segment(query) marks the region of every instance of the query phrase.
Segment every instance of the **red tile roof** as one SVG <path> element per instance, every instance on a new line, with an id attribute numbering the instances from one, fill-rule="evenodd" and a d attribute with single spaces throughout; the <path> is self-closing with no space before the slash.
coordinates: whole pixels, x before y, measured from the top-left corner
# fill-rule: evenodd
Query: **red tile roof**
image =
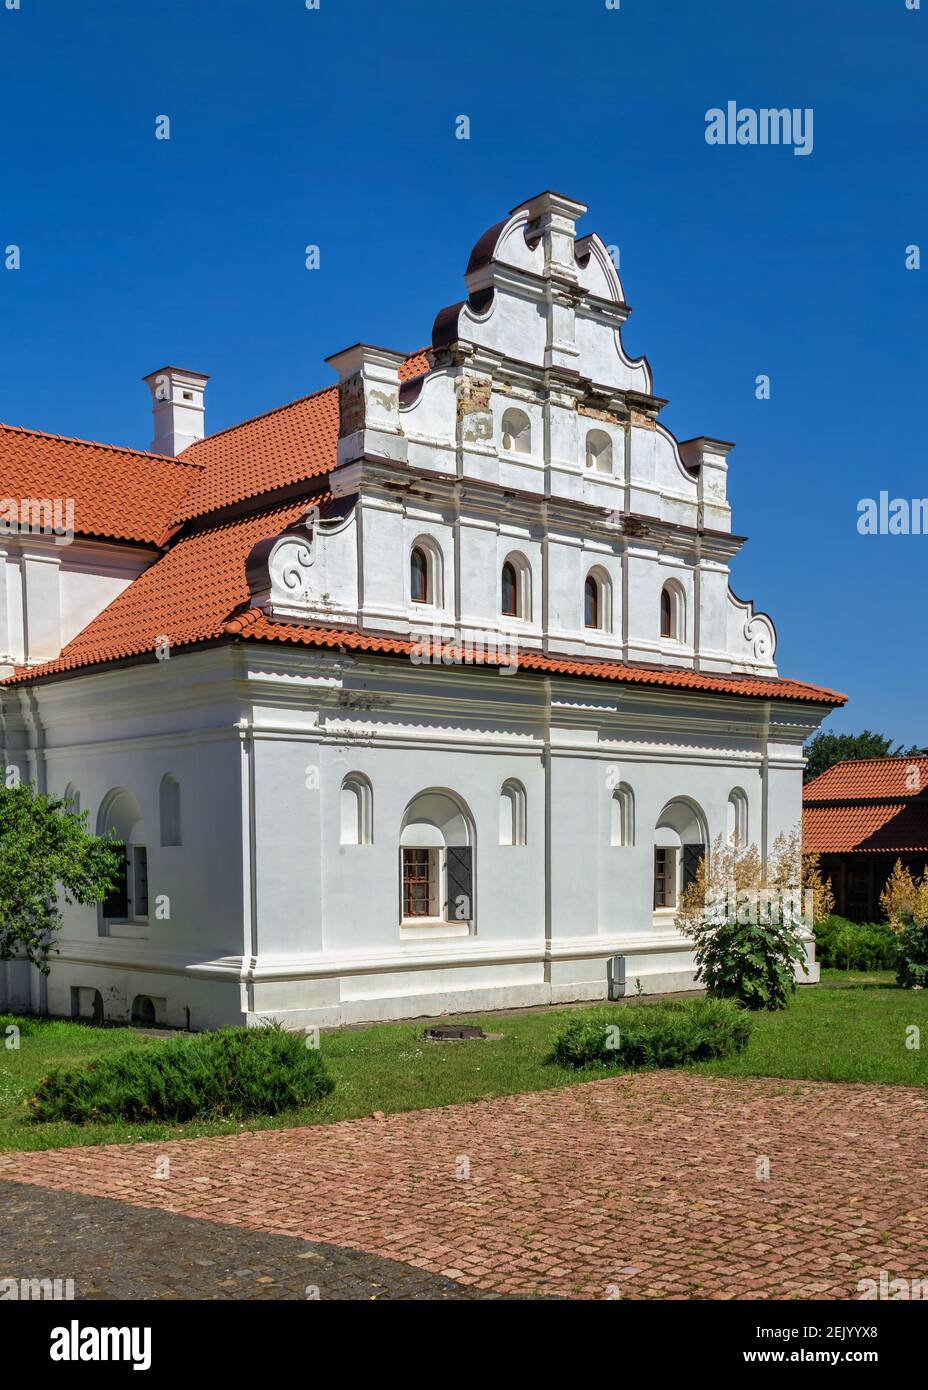
<path id="1" fill-rule="evenodd" d="M 182 458 L 200 465 L 203 472 L 178 509 L 175 519 L 179 522 L 219 508 L 326 474 L 335 466 L 338 431 L 338 391 L 335 385 L 208 437 L 186 449 Z M 410 380 L 428 369 L 428 358 L 423 350 L 410 355 L 400 370 L 401 381 Z"/>
<path id="2" fill-rule="evenodd" d="M 847 853 L 928 852 L 928 757 L 902 757 L 848 761 L 834 765 L 805 786 L 803 794 L 803 844 L 805 849 L 820 853 Z"/>
<path id="3" fill-rule="evenodd" d="M 200 470 L 194 462 L 0 424 L 0 493 L 4 498 L 74 500 L 74 532 L 83 536 L 157 545 L 172 525 L 172 517 L 187 490 L 198 481 Z"/>
<path id="4" fill-rule="evenodd" d="M 57 659 L 34 668 L 24 668 L 8 679 L 9 683 L 151 653 L 167 638 L 173 649 L 223 636 L 225 624 L 249 600 L 244 562 L 256 542 L 278 533 L 298 521 L 306 513 L 307 501 L 254 512 L 240 519 L 201 529 L 179 539 L 67 645 Z"/>
<path id="5" fill-rule="evenodd" d="M 903 756 L 874 759 L 852 760 L 835 764 L 804 787 L 803 802 L 826 800 L 830 801 L 866 798 L 902 799 L 917 796 L 928 787 L 928 756 Z"/>
<path id="6" fill-rule="evenodd" d="M 260 610 L 250 607 L 245 568 L 248 555 L 257 541 L 274 536 L 301 520 L 310 499 L 304 498 L 184 535 L 63 649 L 60 657 L 41 666 L 22 669 L 7 679 L 8 684 L 32 680 L 152 652 L 165 637 L 176 648 L 221 638 L 283 643 L 377 654 L 409 656 L 415 644 L 411 639 L 323 626 L 314 627 L 271 620 Z M 668 688 L 839 705 L 845 696 L 793 680 L 700 674 L 689 671 L 630 666 L 614 661 L 590 661 L 526 651 L 518 656 L 521 670 Z M 329 493 L 314 496 L 313 502 L 329 501 Z"/>
<path id="7" fill-rule="evenodd" d="M 191 445 L 179 460 L 0 426 L 0 476 L 11 479 L 10 496 L 75 496 L 77 527 L 86 533 L 165 544 L 164 554 L 64 648 L 58 659 L 14 673 L 4 684 L 30 681 L 153 653 L 166 640 L 176 649 L 218 639 L 283 642 L 313 647 L 409 656 L 414 646 L 411 640 L 344 629 L 277 623 L 250 606 L 244 563 L 256 542 L 276 535 L 302 518 L 311 497 L 268 503 L 275 492 L 327 474 L 335 463 L 338 428 L 338 392 L 333 386 Z M 522 670 L 702 692 L 840 705 L 846 696 L 791 679 L 703 674 L 680 669 L 642 667 L 525 651 L 518 655 Z M 425 350 L 410 355 L 400 369 L 400 379 L 408 383 L 428 369 L 429 359 Z M 209 521 L 209 514 L 253 499 L 255 509 L 242 516 Z M 189 529 L 195 517 L 203 529 Z"/>
<path id="8" fill-rule="evenodd" d="M 819 853 L 888 853 L 928 852 L 928 802 L 887 803 L 880 804 L 804 807 L 802 821 L 803 849 Z"/>

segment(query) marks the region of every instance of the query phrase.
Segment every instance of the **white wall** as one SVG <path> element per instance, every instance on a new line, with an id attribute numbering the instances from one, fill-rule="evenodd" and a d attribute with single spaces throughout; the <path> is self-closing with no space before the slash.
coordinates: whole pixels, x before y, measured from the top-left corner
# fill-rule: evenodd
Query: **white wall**
<path id="1" fill-rule="evenodd" d="M 751 841 L 787 832 L 800 819 L 802 742 L 822 711 L 674 692 L 620 689 L 572 680 L 545 680 L 478 669 L 417 667 L 401 659 L 335 658 L 312 652 L 254 647 L 220 649 L 35 687 L 34 692 L 47 746 L 39 757 L 16 751 L 27 739 L 5 694 L 6 754 L 59 795 L 72 782 L 93 819 L 108 790 L 124 786 L 137 800 L 146 823 L 151 903 L 160 892 L 171 896 L 171 917 L 126 937 L 100 937 L 96 909 L 69 908 L 47 988 L 51 1011 L 68 1014 L 72 987 L 101 990 L 112 1017 L 126 1016 L 136 992 L 150 995 L 165 1022 L 198 1026 L 275 1014 L 296 1026 L 605 996 L 610 958 L 623 955 L 630 988 L 675 989 L 692 984 L 692 959 L 669 919 L 653 913 L 653 829 L 667 801 L 686 796 L 701 807 L 711 840 L 726 831 L 728 795 L 738 785 L 748 794 Z M 401 926 L 399 836 L 404 810 L 418 792 L 445 788 L 468 807 L 476 831 L 474 917 L 468 930 Z M 373 843 L 340 845 L 339 787 L 349 772 L 364 774 L 373 788 Z M 499 845 L 498 796 L 508 778 L 521 781 L 527 796 L 527 844 Z M 158 791 L 164 772 L 176 775 L 182 787 L 183 844 L 162 850 L 158 834 Z M 611 794 L 619 780 L 634 791 L 636 838 L 632 847 L 610 845 Z"/>
<path id="2" fill-rule="evenodd" d="M 156 558 L 158 552 L 146 547 L 110 544 L 74 539 L 68 544 L 57 544 L 53 536 L 0 536 L 0 674 L 7 674 L 15 666 L 55 659 L 66 644 L 106 607 Z"/>

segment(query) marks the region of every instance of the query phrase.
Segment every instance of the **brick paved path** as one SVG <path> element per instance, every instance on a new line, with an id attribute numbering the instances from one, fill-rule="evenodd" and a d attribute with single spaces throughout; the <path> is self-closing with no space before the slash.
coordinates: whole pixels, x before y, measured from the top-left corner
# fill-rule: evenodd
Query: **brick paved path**
<path id="1" fill-rule="evenodd" d="M 602 1298 L 857 1297 L 858 1281 L 887 1270 L 891 1277 L 928 1278 L 928 1094 L 915 1088 L 715 1078 L 676 1072 L 630 1076 L 440 1109 L 299 1129 L 245 1133 L 197 1140 L 0 1155 L 0 1177 L 359 1251 L 487 1292 Z M 171 1177 L 156 1179 L 156 1162 L 170 1157 Z"/>

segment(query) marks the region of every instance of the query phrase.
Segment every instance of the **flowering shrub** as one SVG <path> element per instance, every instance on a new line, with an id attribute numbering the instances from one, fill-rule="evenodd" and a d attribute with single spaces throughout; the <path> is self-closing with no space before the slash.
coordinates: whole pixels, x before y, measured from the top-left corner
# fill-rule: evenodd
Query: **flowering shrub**
<path id="1" fill-rule="evenodd" d="M 698 981 L 704 984 L 709 998 L 730 998 L 751 1009 L 778 1009 L 786 1006 L 795 990 L 797 966 L 805 971 L 804 935 L 811 930 L 817 913 L 834 906 L 829 883 L 822 882 L 816 856 L 808 856 L 804 864 L 798 828 L 788 837 L 778 836 L 765 865 L 755 845 L 742 847 L 718 837 L 692 883 L 684 890 L 676 920 L 677 928 L 694 942 Z"/>

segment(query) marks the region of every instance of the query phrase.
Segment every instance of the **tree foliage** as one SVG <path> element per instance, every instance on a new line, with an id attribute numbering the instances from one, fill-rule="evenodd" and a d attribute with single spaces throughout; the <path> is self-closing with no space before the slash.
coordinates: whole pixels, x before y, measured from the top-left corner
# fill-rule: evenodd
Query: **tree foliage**
<path id="1" fill-rule="evenodd" d="M 11 787 L 0 785 L 0 960 L 24 957 L 47 974 L 47 958 L 61 921 L 60 904 L 100 902 L 116 884 L 123 859 L 123 848 L 110 840 L 89 834 L 84 827 L 88 812 L 75 812 L 67 802 L 37 792 L 29 783 Z"/>

